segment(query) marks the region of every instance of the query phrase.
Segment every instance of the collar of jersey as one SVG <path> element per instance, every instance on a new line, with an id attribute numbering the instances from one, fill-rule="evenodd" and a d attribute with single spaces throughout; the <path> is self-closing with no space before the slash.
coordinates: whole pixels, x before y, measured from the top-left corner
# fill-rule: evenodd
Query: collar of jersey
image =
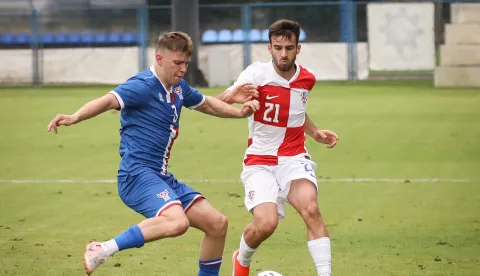
<path id="1" fill-rule="evenodd" d="M 165 86 L 160 79 L 157 74 L 153 65 L 150 68 L 150 70 L 154 76 L 158 79 L 161 84 L 163 88 L 168 94 L 172 93 L 173 86 L 169 89 L 171 90 L 167 90 Z"/>

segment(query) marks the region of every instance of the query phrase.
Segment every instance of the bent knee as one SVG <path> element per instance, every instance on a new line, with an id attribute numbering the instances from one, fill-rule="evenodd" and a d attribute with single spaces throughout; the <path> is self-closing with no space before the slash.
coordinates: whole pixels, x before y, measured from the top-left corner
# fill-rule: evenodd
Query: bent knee
<path id="1" fill-rule="evenodd" d="M 228 228 L 228 219 L 226 216 L 222 215 L 220 217 L 216 228 L 215 231 L 218 236 L 226 236 L 226 235 Z"/>
<path id="2" fill-rule="evenodd" d="M 321 218 L 320 211 L 318 205 L 319 204 L 315 201 L 313 201 L 309 203 L 301 210 L 301 216 L 305 219 L 319 219 Z"/>
<path id="3" fill-rule="evenodd" d="M 183 217 L 173 219 L 173 225 L 174 225 L 172 230 L 173 234 L 173 236 L 178 236 L 182 235 L 186 233 L 190 226 L 190 224 L 188 218 L 185 216 Z"/>
<path id="4" fill-rule="evenodd" d="M 274 218 L 266 219 L 262 219 L 256 222 L 257 230 L 259 232 L 263 235 L 261 236 L 269 236 L 274 233 L 278 225 L 278 218 L 276 217 Z"/>
<path id="5" fill-rule="evenodd" d="M 212 220 L 212 222 L 206 230 L 206 234 L 217 237 L 226 236 L 228 228 L 228 218 L 221 214 L 220 215 Z"/>

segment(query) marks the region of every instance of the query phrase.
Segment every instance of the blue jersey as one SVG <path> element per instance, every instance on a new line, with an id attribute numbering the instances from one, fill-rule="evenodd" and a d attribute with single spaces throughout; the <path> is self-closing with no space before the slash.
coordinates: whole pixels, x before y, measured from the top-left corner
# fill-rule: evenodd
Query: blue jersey
<path id="1" fill-rule="evenodd" d="M 121 106 L 120 153 L 121 158 L 120 172 L 135 174 L 139 173 L 145 169 L 152 169 L 167 176 L 168 161 L 173 144 L 179 133 L 179 122 L 182 106 L 189 108 L 196 108 L 205 101 L 205 97 L 195 89 L 189 86 L 187 82 L 182 79 L 180 84 L 173 86 L 169 92 L 160 81 L 152 65 L 150 69 L 139 73 L 110 92 L 116 97 Z"/>

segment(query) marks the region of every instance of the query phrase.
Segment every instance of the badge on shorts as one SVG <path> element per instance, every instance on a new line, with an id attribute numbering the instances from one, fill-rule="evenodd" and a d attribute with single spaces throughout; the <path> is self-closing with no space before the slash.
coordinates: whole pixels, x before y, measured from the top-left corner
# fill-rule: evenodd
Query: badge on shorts
<path id="1" fill-rule="evenodd" d="M 247 196 L 249 200 L 253 200 L 254 198 L 255 191 L 253 190 L 252 190 L 248 192 Z"/>
<path id="2" fill-rule="evenodd" d="M 157 193 L 157 197 L 164 199 L 164 201 L 167 201 L 171 199 L 169 196 L 168 191 L 169 190 L 166 190 L 162 192 L 158 194 Z"/>

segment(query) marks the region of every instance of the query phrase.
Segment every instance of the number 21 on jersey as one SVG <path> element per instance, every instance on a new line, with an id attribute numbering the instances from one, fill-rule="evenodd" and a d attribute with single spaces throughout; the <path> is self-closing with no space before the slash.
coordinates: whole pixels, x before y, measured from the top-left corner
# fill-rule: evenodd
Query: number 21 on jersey
<path id="1" fill-rule="evenodd" d="M 265 104 L 266 109 L 264 113 L 263 120 L 267 122 L 279 123 L 280 104 L 275 104 L 267 102 Z"/>

